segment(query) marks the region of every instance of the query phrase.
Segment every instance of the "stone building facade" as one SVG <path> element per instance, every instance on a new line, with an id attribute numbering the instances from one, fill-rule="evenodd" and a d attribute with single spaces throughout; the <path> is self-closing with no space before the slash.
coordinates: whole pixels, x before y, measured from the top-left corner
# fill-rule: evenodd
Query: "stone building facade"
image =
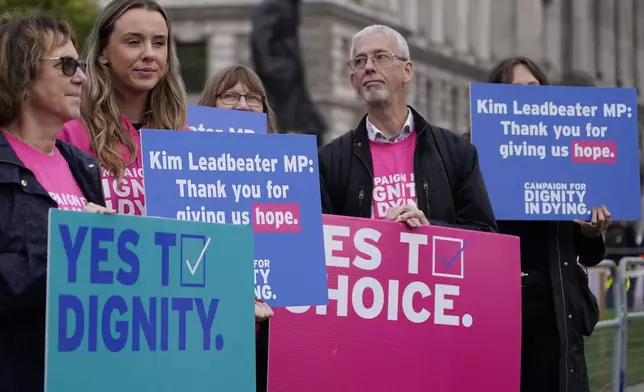
<path id="1" fill-rule="evenodd" d="M 482 79 L 487 71 L 500 59 L 519 54 L 531 57 L 544 67 L 553 82 L 563 84 L 635 87 L 644 93 L 644 1 L 632 0 L 325 0 L 303 1 L 300 33 L 309 88 L 330 126 L 326 139 L 333 138 L 354 126 L 363 113 L 364 106 L 350 87 L 347 66 L 351 37 L 364 26 L 375 23 L 387 24 L 403 33 L 408 40 L 415 67 L 415 77 L 408 89 L 409 102 L 434 123 L 460 133 L 467 131 L 469 121 L 468 82 Z M 261 0 L 159 0 L 168 9 L 179 45 L 183 72 L 192 99 L 196 100 L 206 78 L 222 67 L 236 63 L 251 64 L 248 37 L 252 27 L 250 20 L 254 6 Z M 640 95 L 640 119 L 644 122 L 644 96 Z"/>

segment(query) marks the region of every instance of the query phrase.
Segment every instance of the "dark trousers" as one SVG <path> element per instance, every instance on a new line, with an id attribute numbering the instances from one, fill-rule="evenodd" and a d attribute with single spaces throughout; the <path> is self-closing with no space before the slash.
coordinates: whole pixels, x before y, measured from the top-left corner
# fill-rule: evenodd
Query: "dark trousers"
<path id="1" fill-rule="evenodd" d="M 539 282 L 522 288 L 522 329 L 521 392 L 559 392 L 559 358 L 560 346 L 552 291 L 549 280 Z"/>
<path id="2" fill-rule="evenodd" d="M 257 392 L 267 392 L 268 360 L 269 332 L 269 321 L 263 321 L 259 326 L 258 338 L 256 342 L 256 388 Z"/>

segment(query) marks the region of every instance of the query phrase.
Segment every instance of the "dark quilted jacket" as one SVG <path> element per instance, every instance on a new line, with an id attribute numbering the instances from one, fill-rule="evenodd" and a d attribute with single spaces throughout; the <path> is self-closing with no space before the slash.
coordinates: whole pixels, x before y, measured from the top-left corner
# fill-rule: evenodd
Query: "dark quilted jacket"
<path id="1" fill-rule="evenodd" d="M 22 164 L 2 133 L 0 131 L 0 392 L 35 392 L 44 390 L 45 299 L 47 271 L 48 210 L 57 206 L 37 180 L 32 172 Z M 76 180 L 88 202 L 104 205 L 99 166 L 97 161 L 69 144 L 57 140 L 56 145 L 67 162 Z"/>

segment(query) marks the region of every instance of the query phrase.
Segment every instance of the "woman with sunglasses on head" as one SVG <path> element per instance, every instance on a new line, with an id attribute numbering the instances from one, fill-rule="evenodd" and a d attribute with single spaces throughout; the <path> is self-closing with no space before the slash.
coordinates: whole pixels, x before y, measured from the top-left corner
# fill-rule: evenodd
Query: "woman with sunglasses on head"
<path id="1" fill-rule="evenodd" d="M 88 64 L 88 86 L 83 95 L 82 118 L 66 124 L 59 137 L 98 158 L 102 167 L 104 191 L 107 204 L 119 213 L 134 215 L 145 215 L 142 161 L 141 157 L 140 128 L 163 129 L 186 129 L 187 98 L 180 71 L 170 24 L 163 8 L 153 0 L 114 0 L 104 8 L 87 42 L 86 53 Z"/>
<path id="2" fill-rule="evenodd" d="M 234 65 L 222 69 L 208 80 L 202 94 L 199 105 L 226 109 L 267 113 L 267 133 L 277 133 L 275 114 L 268 103 L 265 89 L 260 79 L 253 70 L 243 65 Z M 268 320 L 274 315 L 272 310 L 265 302 L 255 299 L 255 313 L 257 337 L 256 356 L 257 392 L 266 392 L 268 352 Z"/>
<path id="3" fill-rule="evenodd" d="M 497 221 L 499 232 L 519 237 L 522 275 L 522 333 L 521 392 L 555 392 L 559 391 L 578 392 L 590 391 L 584 351 L 584 336 L 590 336 L 598 320 L 598 311 L 596 301 L 588 286 L 588 278 L 583 268 L 596 265 L 603 260 L 605 253 L 603 233 L 610 223 L 610 211 L 604 206 L 591 209 L 591 222 L 577 221 Z M 547 77 L 532 60 L 524 57 L 516 57 L 502 61 L 491 72 L 487 82 L 537 86 L 548 85 Z"/>
<path id="4" fill-rule="evenodd" d="M 0 113 L 0 392 L 35 392 L 43 390 L 44 378 L 47 261 L 49 208 L 55 208 L 112 214 L 113 210 L 105 209 L 98 162 L 75 147 L 55 139 L 65 122 L 79 117 L 81 91 L 87 80 L 84 72 L 85 64 L 79 61 L 71 28 L 63 21 L 45 16 L 14 18 L 10 16 L 0 27 L 0 105 L 3 109 Z"/>

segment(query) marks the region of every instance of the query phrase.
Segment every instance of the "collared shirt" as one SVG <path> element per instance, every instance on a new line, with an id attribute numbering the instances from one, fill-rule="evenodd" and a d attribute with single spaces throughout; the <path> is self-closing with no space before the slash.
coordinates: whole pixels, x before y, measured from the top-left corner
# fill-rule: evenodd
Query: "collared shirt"
<path id="1" fill-rule="evenodd" d="M 410 109 L 408 109 L 408 115 L 406 121 L 401 130 L 400 134 L 393 137 L 389 138 L 380 130 L 374 125 L 370 122 L 368 116 L 366 121 L 366 125 L 368 136 L 371 141 L 382 143 L 394 143 L 399 142 L 407 138 L 411 133 L 414 128 L 414 121 L 412 113 Z"/>

